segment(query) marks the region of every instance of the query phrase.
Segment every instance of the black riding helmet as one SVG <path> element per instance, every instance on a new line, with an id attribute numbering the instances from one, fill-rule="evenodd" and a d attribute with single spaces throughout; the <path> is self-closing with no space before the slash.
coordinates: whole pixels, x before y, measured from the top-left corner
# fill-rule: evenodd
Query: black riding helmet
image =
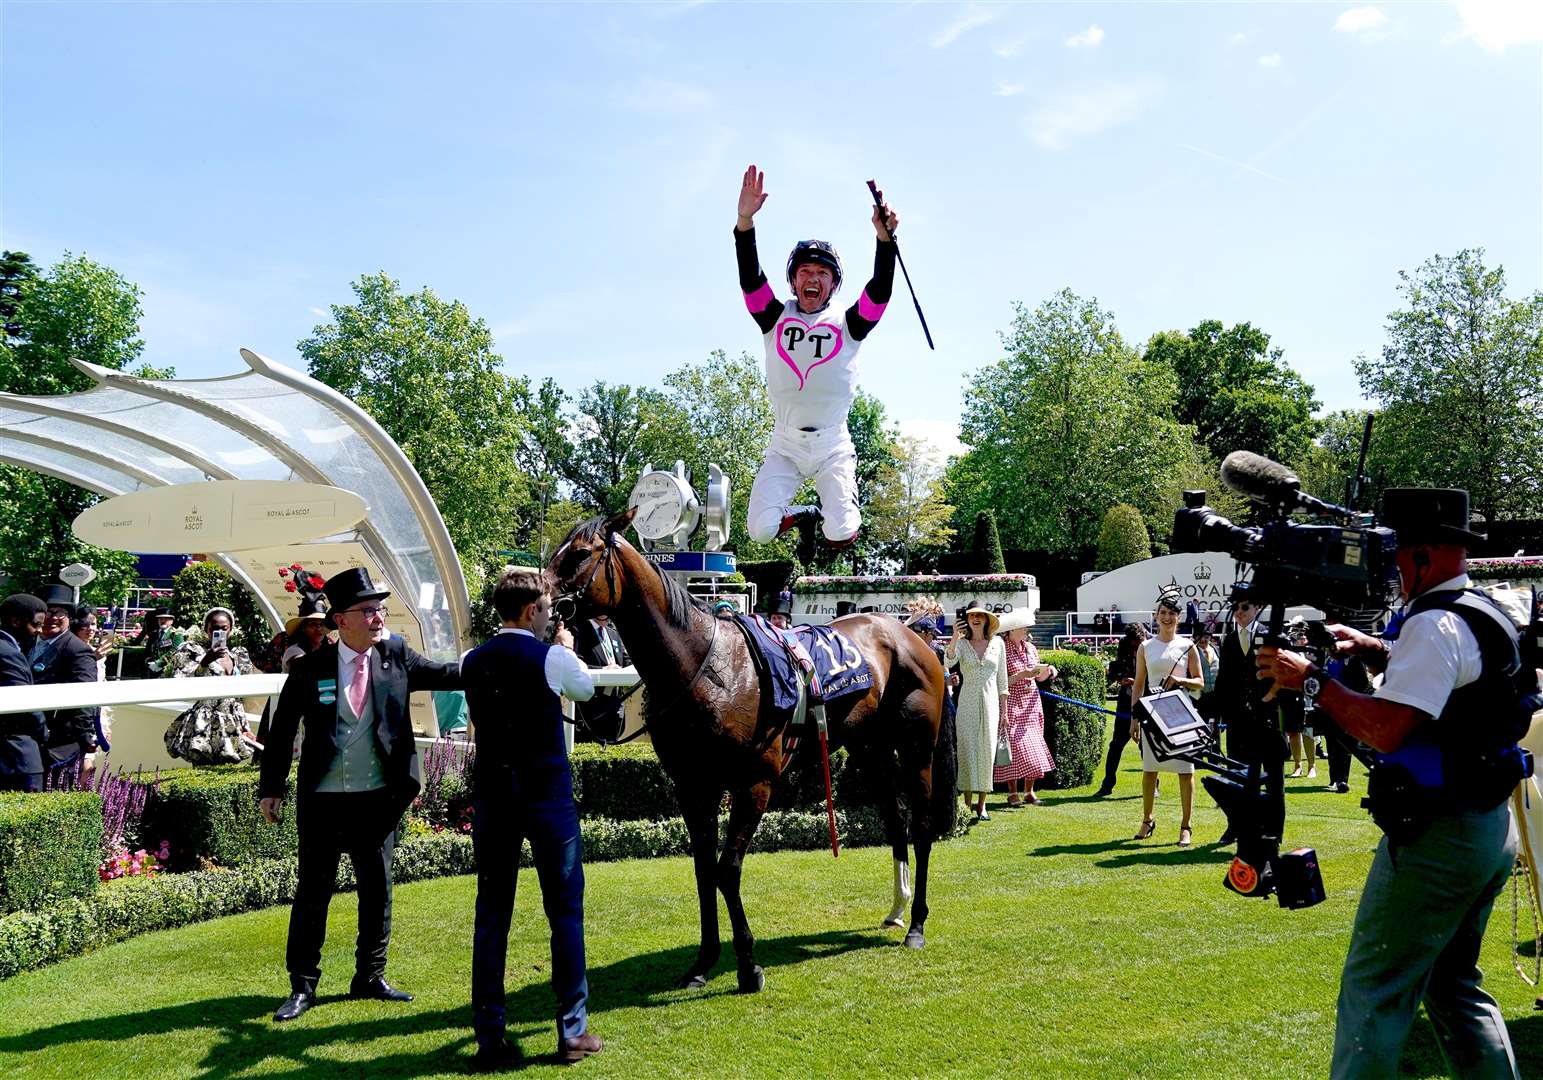
<path id="1" fill-rule="evenodd" d="M 840 260 L 833 246 L 829 242 L 818 240 L 805 240 L 797 243 L 788 259 L 786 273 L 789 284 L 793 284 L 793 276 L 798 266 L 804 263 L 813 263 L 827 267 L 833 274 L 832 293 L 841 286 L 842 270 Z"/>

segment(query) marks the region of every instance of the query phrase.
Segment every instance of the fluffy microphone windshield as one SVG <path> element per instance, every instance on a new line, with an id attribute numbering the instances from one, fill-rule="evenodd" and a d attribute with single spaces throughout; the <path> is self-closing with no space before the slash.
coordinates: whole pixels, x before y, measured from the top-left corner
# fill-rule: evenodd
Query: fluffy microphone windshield
<path id="1" fill-rule="evenodd" d="M 1291 470 L 1272 460 L 1248 451 L 1234 451 L 1224 459 L 1220 471 L 1222 481 L 1229 489 L 1259 501 L 1274 502 L 1292 498 L 1300 489 L 1300 480 Z"/>

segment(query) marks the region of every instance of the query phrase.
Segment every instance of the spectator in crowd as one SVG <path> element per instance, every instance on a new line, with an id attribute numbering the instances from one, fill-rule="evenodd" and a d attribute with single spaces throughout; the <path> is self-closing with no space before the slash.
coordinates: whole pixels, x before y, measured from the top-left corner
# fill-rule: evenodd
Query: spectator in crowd
<path id="1" fill-rule="evenodd" d="M 97 682 L 106 682 L 106 658 L 116 645 L 112 632 L 101 633 L 98 629 L 98 616 L 95 608 L 87 604 L 79 604 L 70 623 L 70 631 L 91 649 L 95 660 Z M 100 706 L 93 710 L 97 748 L 105 754 L 111 751 L 111 734 L 112 712 L 109 706 Z M 87 787 L 92 766 L 89 755 L 82 771 L 81 782 L 83 787 Z"/>
<path id="2" fill-rule="evenodd" d="M 1201 613 L 1195 600 L 1192 598 L 1187 601 L 1185 612 L 1184 626 L 1182 628 L 1184 633 L 1192 637 L 1202 625 Z"/>
<path id="3" fill-rule="evenodd" d="M 1203 687 L 1198 654 L 1191 640 L 1176 633 L 1180 619 L 1179 596 L 1177 589 L 1166 588 L 1159 593 L 1155 615 L 1157 634 L 1142 644 L 1136 655 L 1135 686 L 1144 688 L 1144 695 L 1175 689 L 1184 689 L 1197 696 Z M 1182 817 L 1178 846 L 1189 847 L 1192 841 L 1191 819 L 1194 794 L 1194 765 L 1190 762 L 1174 759 L 1158 761 L 1148 739 L 1141 739 L 1138 720 L 1133 716 L 1131 723 L 1131 739 L 1140 739 L 1143 762 L 1143 820 L 1134 840 L 1147 839 L 1156 830 L 1153 809 L 1159 772 L 1170 772 L 1179 774 Z"/>
<path id="4" fill-rule="evenodd" d="M 1116 634 L 1120 633 L 1124 626 L 1124 620 L 1117 605 L 1111 604 L 1109 608 L 1109 618 L 1110 632 Z"/>
<path id="5" fill-rule="evenodd" d="M 281 657 L 281 671 L 287 674 L 294 661 L 316 650 L 327 638 L 329 632 L 325 605 L 310 599 L 301 601 L 299 613 L 286 621 L 285 632 L 288 645 Z"/>
<path id="6" fill-rule="evenodd" d="M 1277 837 L 1284 820 L 1284 762 L 1288 746 L 1280 730 L 1277 707 L 1262 700 L 1270 688 L 1256 677 L 1256 651 L 1263 634 L 1258 634 L 1262 612 L 1250 583 L 1238 582 L 1231 589 L 1233 625 L 1222 640 L 1214 699 L 1217 716 L 1227 727 L 1226 756 L 1243 763 L 1259 765 L 1264 781 L 1264 791 L 1271 805 L 1268 826 Z M 1218 842 L 1227 843 L 1234 839 L 1230 825 Z"/>
<path id="7" fill-rule="evenodd" d="M 1349 781 L 1354 751 L 1357 741 L 1343 730 L 1327 710 L 1315 707 L 1311 714 L 1313 729 L 1325 738 L 1330 792 L 1344 794 L 1350 791 Z M 1345 657 L 1336 655 L 1327 659 L 1324 666 L 1325 676 L 1360 694 L 1369 695 L 1373 692 L 1371 675 L 1363 659 L 1356 656 Z"/>
<path id="8" fill-rule="evenodd" d="M 93 648 L 69 632 L 76 608 L 73 590 L 61 584 L 50 584 L 41 589 L 39 597 L 48 608 L 43 634 L 34 645 L 30 657 L 34 684 L 53 685 L 96 682 L 97 660 Z M 47 768 L 54 769 L 70 764 L 83 754 L 93 754 L 97 748 L 95 710 L 88 708 L 56 710 L 47 716 Z"/>
<path id="9" fill-rule="evenodd" d="M 945 669 L 945 685 L 944 706 L 949 719 L 954 718 L 956 710 L 956 698 L 955 689 L 959 682 L 958 670 L 949 670 L 945 655 L 945 644 L 951 635 L 944 619 L 944 609 L 934 596 L 923 596 L 906 604 L 909 614 L 904 622 L 930 645 Z"/>
<path id="10" fill-rule="evenodd" d="M 1032 620 L 1032 611 L 1023 610 L 1004 613 L 999 624 L 1007 666 L 1009 695 L 1001 725 L 1010 752 L 1011 760 L 1007 765 L 995 765 L 993 776 L 994 782 L 1006 784 L 1008 791 L 1007 807 L 1039 804 L 1040 800 L 1034 791 L 1035 782 L 1054 768 L 1054 762 L 1045 739 L 1043 705 L 1037 685 L 1055 677 L 1057 671 L 1053 665 L 1041 663 L 1035 645 L 1029 638 L 1028 628 Z"/>
<path id="11" fill-rule="evenodd" d="M 42 712 L 0 714 L 0 791 L 40 792 L 43 788 L 46 727 Z M 27 594 L 13 594 L 0 603 L 0 688 L 33 685 L 32 670 L 28 658 L 35 642 L 42 633 L 47 611 L 41 599 Z"/>
<path id="12" fill-rule="evenodd" d="M 853 601 L 842 600 L 836 602 L 836 612 L 835 617 L 839 619 L 847 615 L 853 614 L 857 613 L 857 604 Z"/>
<path id="13" fill-rule="evenodd" d="M 973 810 L 977 821 L 989 820 L 985 799 L 992 788 L 995 751 L 1001 713 L 1009 693 L 1004 644 L 996 636 L 1000 619 L 977 601 L 970 604 L 945 652 L 945 663 L 949 668 L 957 667 L 962 678 L 956 712 L 956 740 L 958 763 L 957 789 L 964 794 L 967 808 Z"/>
<path id="14" fill-rule="evenodd" d="M 1116 716 L 1112 727 L 1110 744 L 1106 754 L 1104 778 L 1094 797 L 1106 797 L 1112 793 L 1115 786 L 1119 761 L 1125 746 L 1130 740 L 1134 677 L 1137 651 L 1148 636 L 1144 626 L 1136 622 L 1125 627 L 1107 674 L 1112 688 L 1117 688 Z"/>
<path id="15" fill-rule="evenodd" d="M 734 603 L 726 599 L 720 599 L 713 606 L 713 612 L 716 618 L 726 620 L 730 620 L 734 619 L 738 612 Z"/>
<path id="16" fill-rule="evenodd" d="M 1219 654 L 1216 648 L 1214 631 L 1208 623 L 1201 623 L 1195 632 L 1193 639 L 1200 661 L 1202 678 L 1204 683 L 1203 694 L 1208 694 L 1214 691 L 1219 663 Z"/>
<path id="17" fill-rule="evenodd" d="M 131 646 L 144 646 L 144 668 L 149 675 L 159 675 L 166 658 L 176 647 L 174 619 L 170 611 L 164 608 L 156 608 L 146 614 L 141 622 L 138 634 L 127 643 Z"/>
<path id="18" fill-rule="evenodd" d="M 550 617 L 550 597 L 540 570 L 511 566 L 498 580 L 492 597 L 503 629 L 464 657 L 462 670 L 476 735 L 474 842 L 477 882 L 472 968 L 473 1025 L 478 1046 L 474 1068 L 490 1072 L 517 1065 L 521 1053 L 506 1037 L 505 984 L 507 948 L 523 839 L 529 839 L 550 928 L 551 980 L 557 1003 L 557 1058 L 569 1064 L 602 1050 L 602 1040 L 588 1028 L 588 990 L 584 934 L 584 880 L 581 837 L 563 731 L 562 696 L 583 703 L 594 691 L 591 677 L 572 651 L 575 641 L 567 630 L 556 630 L 553 646 L 542 642 Z"/>
<path id="19" fill-rule="evenodd" d="M 174 720 L 165 733 L 164 742 L 169 753 L 197 765 L 227 764 L 248 762 L 259 745 L 252 735 L 242 700 L 235 697 L 200 699 Z M 246 649 L 232 641 L 234 616 L 228 608 L 216 607 L 207 611 L 202 624 L 202 635 L 189 636 L 167 662 L 176 678 L 243 675 L 253 674 L 253 669 Z"/>
<path id="20" fill-rule="evenodd" d="M 792 615 L 792 594 L 787 591 L 781 591 L 772 606 L 768 619 L 771 624 L 782 631 L 790 628 Z"/>
<path id="21" fill-rule="evenodd" d="M 1280 706 L 1281 728 L 1287 735 L 1293 762 L 1292 778 L 1303 777 L 1302 761 L 1306 742 L 1307 778 L 1316 778 L 1316 742 L 1314 734 L 1307 726 L 1302 695 L 1289 691 L 1279 691 L 1275 697 Z M 1295 648 L 1302 648 L 1307 644 L 1306 625 L 1305 619 L 1297 616 L 1288 623 L 1285 635 L 1288 643 Z"/>
<path id="22" fill-rule="evenodd" d="M 572 630 L 573 650 L 581 661 L 590 669 L 622 668 L 631 665 L 631 659 L 618 632 L 604 613 L 593 618 L 579 621 Z M 597 688 L 592 698 L 575 704 L 579 717 L 590 734 L 599 739 L 613 741 L 620 736 L 625 726 L 624 701 L 625 688 Z"/>

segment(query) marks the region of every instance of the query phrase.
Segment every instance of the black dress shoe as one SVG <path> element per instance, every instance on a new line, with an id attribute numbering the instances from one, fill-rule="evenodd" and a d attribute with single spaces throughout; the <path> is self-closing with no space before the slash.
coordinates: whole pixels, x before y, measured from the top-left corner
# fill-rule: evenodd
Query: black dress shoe
<path id="1" fill-rule="evenodd" d="M 1236 835 L 1232 829 L 1228 828 L 1218 839 L 1217 844 L 1228 844 L 1236 841 Z"/>
<path id="2" fill-rule="evenodd" d="M 300 992 L 295 992 L 283 1002 L 273 1015 L 273 1022 L 283 1022 L 295 1019 L 317 1003 L 314 993 Z"/>
<path id="3" fill-rule="evenodd" d="M 374 976 L 366 979 L 355 977 L 351 984 L 349 994 L 350 998 L 404 1002 L 413 1001 L 413 995 L 393 988 L 382 976 Z"/>
<path id="4" fill-rule="evenodd" d="M 513 1068 L 522 1062 L 523 1056 L 518 1046 L 510 1042 L 505 1038 L 501 1038 L 497 1044 L 488 1043 L 480 1045 L 472 1061 L 472 1071 L 480 1073 L 495 1072 Z"/>

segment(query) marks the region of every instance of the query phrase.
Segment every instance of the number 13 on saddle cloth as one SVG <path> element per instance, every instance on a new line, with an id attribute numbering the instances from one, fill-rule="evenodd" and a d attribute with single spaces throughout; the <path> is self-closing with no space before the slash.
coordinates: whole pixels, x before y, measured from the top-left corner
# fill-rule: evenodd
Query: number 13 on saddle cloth
<path id="1" fill-rule="evenodd" d="M 804 625 L 783 631 L 759 615 L 743 620 L 765 663 L 773 707 L 782 710 L 796 708 L 800 695 L 801 675 L 808 678 L 810 695 L 813 699 L 827 703 L 854 692 L 866 692 L 873 686 L 873 674 L 866 660 L 851 640 L 830 627 Z"/>

